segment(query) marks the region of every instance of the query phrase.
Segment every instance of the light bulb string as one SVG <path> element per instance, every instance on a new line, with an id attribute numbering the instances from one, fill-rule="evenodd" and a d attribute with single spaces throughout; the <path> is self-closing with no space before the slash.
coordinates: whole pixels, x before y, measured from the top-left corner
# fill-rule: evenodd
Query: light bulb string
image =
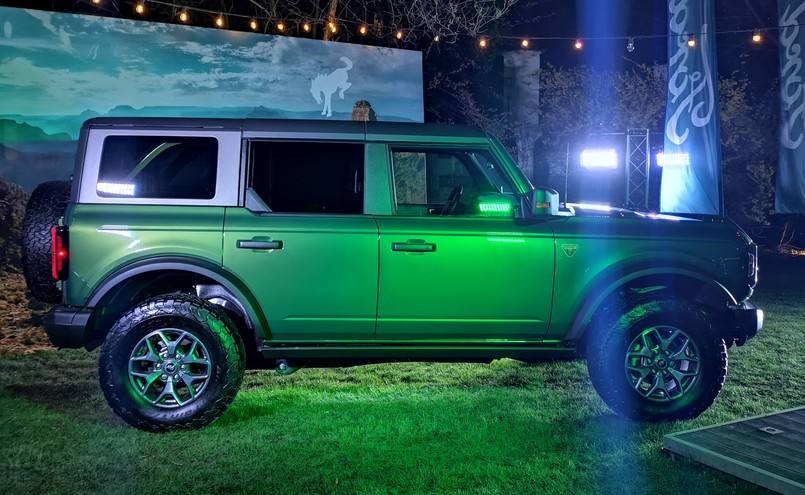
<path id="1" fill-rule="evenodd" d="M 572 36 L 490 35 L 483 33 L 474 34 L 462 33 L 450 33 L 453 38 L 464 37 L 476 39 L 484 39 L 487 44 L 494 40 L 515 40 L 521 43 L 525 40 L 529 42 L 536 41 L 566 41 L 574 43 L 580 40 L 584 42 L 593 41 L 625 41 L 633 44 L 638 41 L 643 40 L 678 38 L 688 39 L 692 37 L 717 36 L 733 34 L 750 34 L 754 35 L 775 32 L 788 27 L 804 27 L 805 22 L 783 26 L 721 30 L 717 30 L 709 32 L 698 32 L 694 31 L 677 34 L 632 34 L 613 36 Z M 250 15 L 238 13 L 226 13 L 221 11 L 183 5 L 174 2 L 162 0 L 139 0 L 133 4 L 153 4 L 189 12 L 196 12 L 218 17 L 219 16 L 257 21 L 265 23 L 277 22 L 294 23 L 300 26 L 304 24 L 321 24 L 326 26 L 330 21 L 344 26 L 355 25 L 363 36 L 371 29 L 366 29 L 370 24 L 366 22 L 335 18 L 336 19 L 311 17 L 303 20 L 293 21 L 286 19 L 268 17 L 264 15 Z M 402 29 L 398 27 L 394 27 L 387 30 L 390 37 L 400 40 L 410 34 L 428 35 L 437 38 L 443 37 L 444 33 L 435 33 L 419 28 Z M 400 37 L 399 32 L 404 32 L 406 36 Z M 89 0 L 94 5 L 98 5 Z"/>

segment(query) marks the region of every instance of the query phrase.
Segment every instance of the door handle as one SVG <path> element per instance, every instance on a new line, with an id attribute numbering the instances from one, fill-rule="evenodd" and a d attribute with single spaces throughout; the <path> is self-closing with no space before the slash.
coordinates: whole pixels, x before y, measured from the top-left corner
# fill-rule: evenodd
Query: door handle
<path id="1" fill-rule="evenodd" d="M 431 243 L 427 243 L 423 241 L 419 240 L 410 240 L 404 243 L 392 243 L 392 251 L 408 252 L 419 253 L 434 252 L 436 249 L 436 245 Z"/>
<path id="2" fill-rule="evenodd" d="M 248 249 L 257 249 L 264 250 L 283 249 L 283 241 L 279 240 L 271 241 L 243 240 L 237 240 L 237 248 Z"/>

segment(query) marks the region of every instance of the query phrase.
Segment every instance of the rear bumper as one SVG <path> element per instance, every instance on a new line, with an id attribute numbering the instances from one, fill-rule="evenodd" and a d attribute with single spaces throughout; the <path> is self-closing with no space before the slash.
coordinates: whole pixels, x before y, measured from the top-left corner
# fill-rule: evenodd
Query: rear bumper
<path id="1" fill-rule="evenodd" d="M 732 338 L 737 346 L 742 346 L 747 340 L 752 338 L 758 334 L 762 328 L 764 321 L 764 311 L 749 301 L 745 301 L 728 307 L 733 324 L 732 331 Z"/>
<path id="2" fill-rule="evenodd" d="M 76 308 L 68 306 L 57 305 L 44 315 L 43 322 L 46 332 L 50 340 L 53 345 L 62 348 L 77 348 L 84 347 L 87 343 L 87 333 L 88 325 L 93 313 L 92 310 L 84 308 Z"/>

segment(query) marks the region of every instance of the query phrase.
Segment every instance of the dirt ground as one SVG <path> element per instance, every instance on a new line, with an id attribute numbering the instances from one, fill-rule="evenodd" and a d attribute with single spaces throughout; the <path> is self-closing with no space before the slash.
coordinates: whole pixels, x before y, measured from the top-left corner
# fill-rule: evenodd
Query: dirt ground
<path id="1" fill-rule="evenodd" d="M 49 306 L 26 296 L 26 285 L 22 274 L 15 272 L 0 272 L 0 355 L 12 353 L 17 354 L 29 354 L 40 350 L 53 349 L 41 324 L 43 314 L 48 310 Z"/>

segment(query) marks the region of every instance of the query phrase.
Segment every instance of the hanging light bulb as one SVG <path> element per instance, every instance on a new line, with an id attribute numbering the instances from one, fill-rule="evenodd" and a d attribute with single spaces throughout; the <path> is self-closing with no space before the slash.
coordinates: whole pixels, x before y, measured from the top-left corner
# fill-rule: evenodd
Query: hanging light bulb
<path id="1" fill-rule="evenodd" d="M 520 44 L 522 48 L 528 48 L 530 45 L 530 41 L 527 39 L 523 39 Z"/>
<path id="2" fill-rule="evenodd" d="M 141 15 L 145 15 L 146 9 L 145 2 L 141 1 L 135 4 L 134 10 L 137 14 Z"/>
<path id="3" fill-rule="evenodd" d="M 225 20 L 223 16 L 220 14 L 215 18 L 214 24 L 215 22 L 215 26 L 219 28 L 223 28 L 225 24 Z"/>
<path id="4" fill-rule="evenodd" d="M 91 0 L 93 4 L 98 5 L 100 5 L 102 0 Z"/>
<path id="5" fill-rule="evenodd" d="M 584 44 L 582 40 L 580 39 L 576 39 L 573 46 L 576 50 L 580 50 L 583 48 Z"/>
<path id="6" fill-rule="evenodd" d="M 257 31 L 259 27 L 259 26 L 258 22 L 254 19 L 251 19 L 249 24 L 250 28 L 254 31 Z"/>
<path id="7" fill-rule="evenodd" d="M 276 25 L 278 31 L 282 31 L 281 32 L 285 30 L 285 24 L 281 21 L 279 21 Z"/>
<path id="8" fill-rule="evenodd" d="M 632 37 L 630 37 L 627 44 L 626 48 L 629 53 L 633 52 L 635 48 L 634 42 L 634 38 Z"/>
<path id="9" fill-rule="evenodd" d="M 763 38 L 760 32 L 761 31 L 755 31 L 753 35 L 752 36 L 752 41 L 757 44 L 761 43 L 763 40 Z"/>
<path id="10" fill-rule="evenodd" d="M 190 18 L 189 14 L 186 10 L 182 10 L 178 15 L 178 19 L 183 23 L 185 23 L 189 22 Z"/>
<path id="11" fill-rule="evenodd" d="M 367 32 L 367 28 L 365 25 L 361 25 L 359 29 L 359 33 L 362 35 L 365 35 Z"/>
<path id="12" fill-rule="evenodd" d="M 308 32 L 310 32 L 311 27 L 309 23 L 307 22 L 306 22 L 302 24 L 303 31 Z"/>
<path id="13" fill-rule="evenodd" d="M 690 48 L 695 48 L 697 44 L 697 41 L 694 35 L 691 35 L 688 37 L 687 44 Z"/>
<path id="14" fill-rule="evenodd" d="M 440 40 L 440 35 L 436 35 L 433 39 L 433 41 L 438 43 Z"/>
<path id="15" fill-rule="evenodd" d="M 486 48 L 488 44 L 487 40 L 485 38 L 481 38 L 478 43 L 480 48 Z"/>
<path id="16" fill-rule="evenodd" d="M 402 31 L 397 31 L 395 35 L 398 40 L 400 40 L 402 39 L 404 35 Z"/>

